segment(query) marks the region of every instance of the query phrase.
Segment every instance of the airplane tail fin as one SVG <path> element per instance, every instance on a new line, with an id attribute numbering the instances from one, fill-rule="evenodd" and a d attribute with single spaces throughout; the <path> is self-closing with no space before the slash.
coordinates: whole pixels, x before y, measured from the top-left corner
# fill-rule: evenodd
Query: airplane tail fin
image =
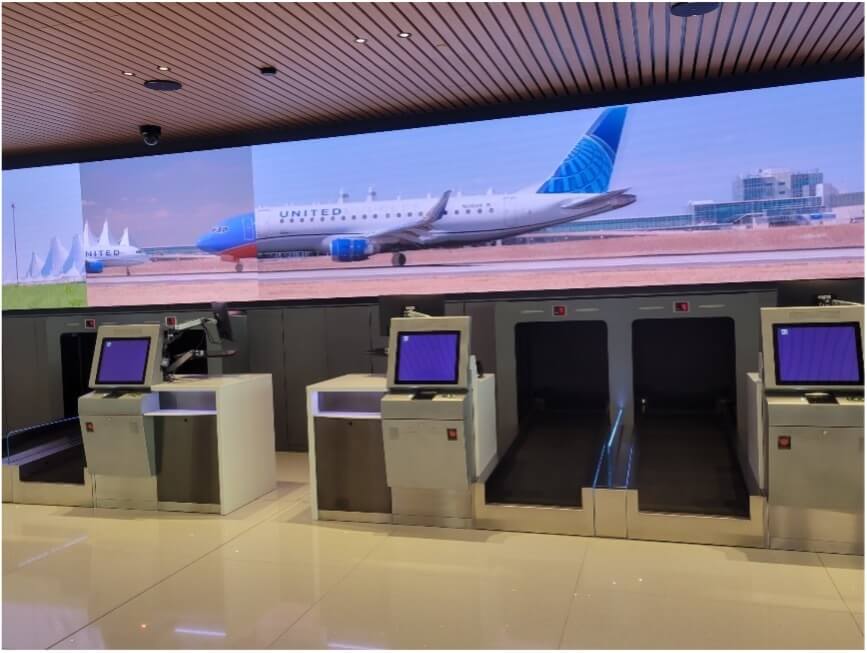
<path id="1" fill-rule="evenodd" d="M 121 246 L 128 246 L 130 245 L 128 228 L 124 228 L 123 234 L 120 243 Z"/>
<path id="2" fill-rule="evenodd" d="M 537 193 L 601 193 L 609 190 L 609 184 L 627 113 L 627 107 L 610 107 L 602 113 L 554 172 L 549 179 L 538 188 Z"/>

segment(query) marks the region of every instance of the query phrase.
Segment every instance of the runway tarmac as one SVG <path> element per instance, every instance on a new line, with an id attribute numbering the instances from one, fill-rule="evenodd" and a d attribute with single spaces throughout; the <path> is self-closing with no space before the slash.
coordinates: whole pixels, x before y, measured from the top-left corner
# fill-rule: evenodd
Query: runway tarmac
<path id="1" fill-rule="evenodd" d="M 210 282 L 257 282 L 261 284 L 290 281 L 345 280 L 363 280 L 413 277 L 418 276 L 455 276 L 522 272 L 526 273 L 587 270 L 687 267 L 753 264 L 864 260 L 864 247 L 842 247 L 830 249 L 813 249 L 661 255 L 627 256 L 603 258 L 484 262 L 458 264 L 450 263 L 413 265 L 411 252 L 408 265 L 401 267 L 359 267 L 262 271 L 193 273 L 123 276 L 88 275 L 87 285 L 129 285 Z"/>

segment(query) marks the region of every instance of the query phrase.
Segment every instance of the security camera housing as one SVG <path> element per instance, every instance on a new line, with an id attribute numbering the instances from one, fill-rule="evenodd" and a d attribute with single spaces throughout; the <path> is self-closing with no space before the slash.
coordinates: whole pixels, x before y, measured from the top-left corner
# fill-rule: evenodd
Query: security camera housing
<path id="1" fill-rule="evenodd" d="M 140 128 L 140 134 L 145 144 L 152 147 L 158 145 L 161 137 L 161 127 L 156 125 L 142 125 Z"/>

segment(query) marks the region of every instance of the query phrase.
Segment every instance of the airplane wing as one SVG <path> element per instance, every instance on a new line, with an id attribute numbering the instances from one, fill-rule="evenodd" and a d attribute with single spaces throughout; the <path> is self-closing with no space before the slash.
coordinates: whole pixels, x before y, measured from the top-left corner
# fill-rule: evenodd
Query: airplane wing
<path id="1" fill-rule="evenodd" d="M 434 206 L 429 209 L 419 220 L 414 223 L 372 233 L 367 235 L 368 240 L 383 244 L 423 245 L 433 225 L 443 216 L 451 191 L 447 189 Z"/>
<path id="2" fill-rule="evenodd" d="M 585 197 L 576 199 L 567 200 L 560 204 L 560 208 L 567 209 L 574 209 L 588 204 L 597 203 L 602 203 L 625 195 L 629 189 L 625 188 L 596 194 L 589 194 Z"/>

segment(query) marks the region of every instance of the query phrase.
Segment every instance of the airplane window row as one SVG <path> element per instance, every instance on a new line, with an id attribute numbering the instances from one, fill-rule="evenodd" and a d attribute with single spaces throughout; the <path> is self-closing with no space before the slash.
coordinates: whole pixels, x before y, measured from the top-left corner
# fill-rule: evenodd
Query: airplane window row
<path id="1" fill-rule="evenodd" d="M 460 209 L 454 209 L 452 214 L 460 214 Z M 374 213 L 371 217 L 373 219 L 378 219 L 379 215 Z M 465 214 L 472 214 L 472 209 L 466 209 Z M 413 212 L 407 212 L 406 217 L 413 217 Z M 306 218 L 299 218 L 298 222 L 302 223 L 305 222 Z M 422 217 L 424 215 L 422 211 L 417 212 L 418 217 Z M 366 220 L 368 218 L 367 214 L 362 214 L 361 218 Z M 343 221 L 347 221 L 347 216 L 342 216 L 339 218 Z M 478 207 L 477 212 L 479 214 L 483 213 L 483 209 Z M 396 213 L 395 217 L 399 218 L 402 217 L 402 213 Z M 488 210 L 489 214 L 494 212 L 494 208 L 489 208 Z M 352 221 L 357 219 L 357 215 L 352 215 L 351 217 Z M 289 220 L 290 224 L 295 222 L 295 218 L 290 218 Z M 281 217 L 279 222 L 285 223 L 286 219 Z M 337 216 L 331 216 L 331 221 L 335 221 Z M 315 222 L 315 218 L 310 217 L 309 222 Z M 320 217 L 320 222 L 324 222 L 326 217 Z M 384 217 L 389 219 L 391 214 L 387 213 Z M 446 215 L 450 212 L 446 210 L 442 213 Z M 213 231 L 218 230 L 215 227 Z"/>

